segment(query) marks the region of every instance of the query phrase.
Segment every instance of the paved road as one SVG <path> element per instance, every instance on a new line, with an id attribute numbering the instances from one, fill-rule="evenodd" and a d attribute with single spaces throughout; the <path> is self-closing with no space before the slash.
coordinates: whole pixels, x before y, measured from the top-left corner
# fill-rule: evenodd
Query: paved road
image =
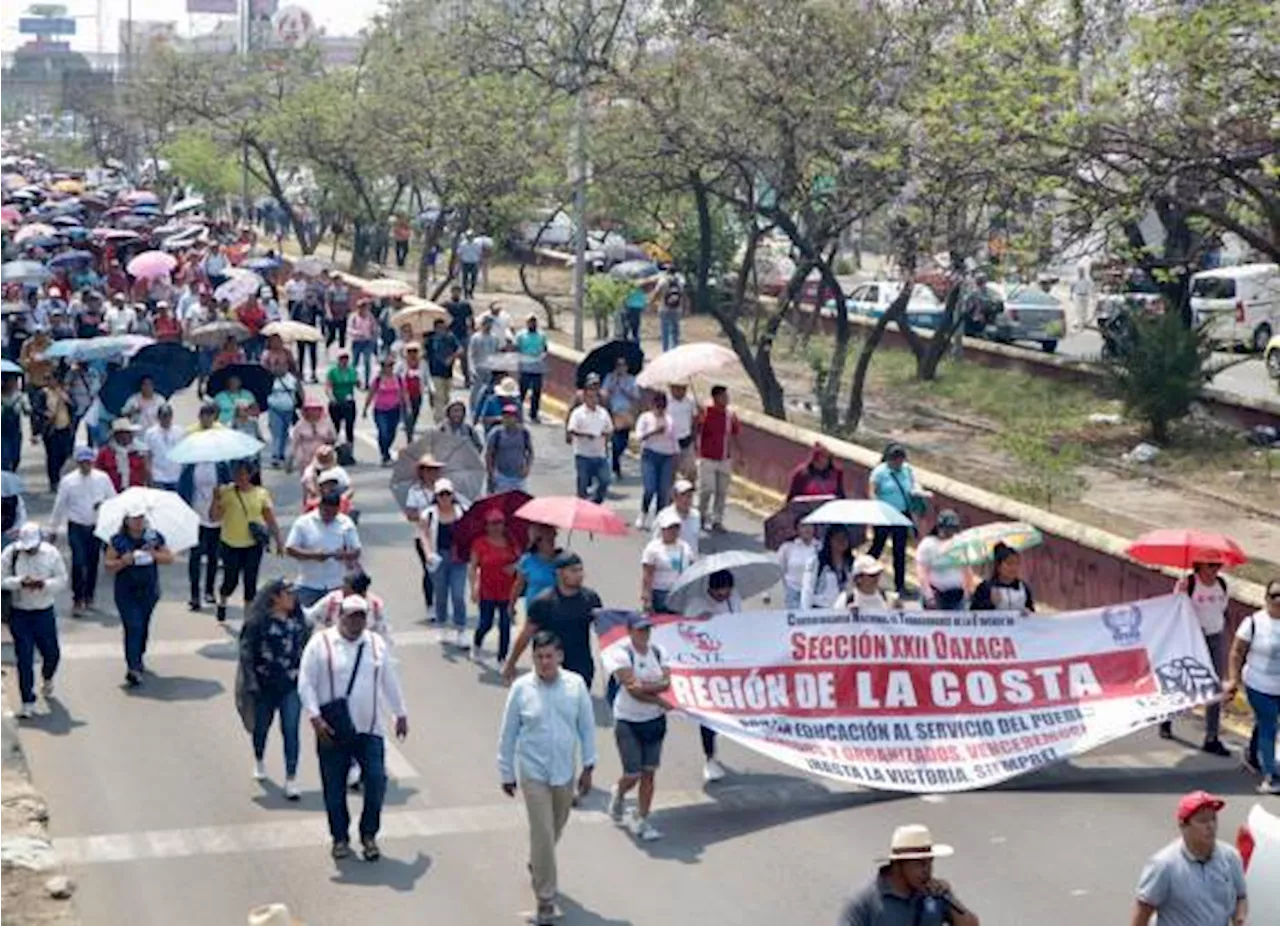
<path id="1" fill-rule="evenodd" d="M 1215 361 L 1235 363 L 1213 379 L 1212 386 L 1251 399 L 1266 398 L 1274 400 L 1280 397 L 1275 381 L 1271 379 L 1260 356 L 1250 356 L 1234 353 L 1216 352 L 1214 356 Z M 1059 343 L 1058 352 L 1061 356 L 1085 359 L 1096 359 L 1102 351 L 1102 337 L 1096 330 L 1088 329 L 1068 336 Z"/>
<path id="2" fill-rule="evenodd" d="M 210 615 L 186 612 L 182 564 L 166 571 L 166 600 L 156 611 L 149 663 L 157 676 L 136 692 L 125 691 L 116 615 L 62 622 L 65 661 L 52 710 L 23 725 L 23 738 L 35 780 L 50 800 L 52 831 L 79 884 L 79 903 L 87 926 L 234 926 L 254 904 L 285 900 L 309 924 L 505 924 L 528 908 L 522 808 L 499 793 L 494 768 L 496 727 L 504 693 L 494 671 L 467 661 L 424 626 L 417 562 L 386 487 L 387 471 L 363 466 L 354 472 L 369 568 L 391 605 L 412 729 L 408 740 L 388 754 L 391 776 L 383 835 L 385 858 L 378 864 L 330 861 L 311 734 L 304 732 L 303 801 L 286 803 L 276 784 L 260 786 L 250 779 L 251 749 L 233 708 L 234 642 Z M 722 784 L 703 788 L 696 731 L 676 722 L 668 741 L 655 821 L 668 838 L 642 847 L 606 821 L 604 790 L 618 771 L 609 733 L 602 728 L 598 791 L 572 819 L 560 853 L 566 925 L 589 925 L 833 923 L 843 895 L 868 877 L 895 824 L 922 821 L 959 851 L 939 869 L 991 926 L 1119 921 L 1126 916 L 1133 883 L 1145 854 L 1172 837 L 1171 810 L 1177 794 L 1199 785 L 1235 795 L 1224 816 L 1232 832 L 1250 806 L 1249 781 L 1233 764 L 1139 734 L 1103 751 L 990 791 L 956 796 L 910 797 L 837 788 L 726 744 L 723 757 L 735 774 Z M 606 603 L 635 602 L 639 537 L 596 541 L 573 539 Z M 565 493 L 571 466 L 558 426 L 537 427 L 537 493 Z M 295 510 L 298 493 L 290 478 L 268 474 L 282 511 Z M 726 543 L 757 536 L 759 525 L 736 513 Z M 621 485 L 617 502 L 624 514 L 634 514 L 635 478 Z M 283 774 L 278 740 L 272 737 L 267 763 L 278 784 Z M 49 498 L 36 496 L 32 509 L 46 512 Z M 268 575 L 286 570 L 285 561 L 273 560 Z"/>

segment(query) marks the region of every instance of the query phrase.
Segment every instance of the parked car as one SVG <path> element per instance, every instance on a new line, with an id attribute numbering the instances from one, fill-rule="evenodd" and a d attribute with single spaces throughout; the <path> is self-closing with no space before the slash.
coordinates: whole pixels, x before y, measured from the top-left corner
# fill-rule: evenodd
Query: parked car
<path id="1" fill-rule="evenodd" d="M 1261 804 L 1254 804 L 1245 822 L 1238 830 L 1236 844 L 1245 864 L 1249 914 L 1247 922 L 1250 926 L 1272 926 L 1280 922 L 1280 817 L 1267 811 Z"/>
<path id="2" fill-rule="evenodd" d="M 997 305 L 994 316 L 989 319 L 983 336 L 1002 343 L 1021 341 L 1032 341 L 1038 343 L 1044 352 L 1053 354 L 1065 332 L 1066 320 L 1065 311 L 1057 298 L 1036 286 L 987 284 L 986 291 Z"/>
<path id="3" fill-rule="evenodd" d="M 858 284 L 853 289 L 846 303 L 848 310 L 851 314 L 873 319 L 880 318 L 900 293 L 904 284 L 898 281 L 877 280 Z M 944 305 L 927 285 L 915 285 L 912 291 L 906 312 L 908 322 L 915 328 L 934 329 L 940 326 L 944 311 Z M 834 302 L 829 300 L 823 305 L 822 314 L 828 316 L 834 315 Z"/>
<path id="4" fill-rule="evenodd" d="M 1271 377 L 1275 379 L 1280 383 L 1280 334 L 1277 334 L 1269 341 L 1265 350 L 1264 357 L 1266 368 Z"/>
<path id="5" fill-rule="evenodd" d="M 1273 336 L 1280 332 L 1280 265 L 1273 263 L 1256 263 L 1215 269 L 1195 274 L 1191 282 L 1191 309 L 1196 322 L 1206 326 L 1209 337 L 1216 343 L 1231 347 L 1244 347 L 1261 354 Z"/>

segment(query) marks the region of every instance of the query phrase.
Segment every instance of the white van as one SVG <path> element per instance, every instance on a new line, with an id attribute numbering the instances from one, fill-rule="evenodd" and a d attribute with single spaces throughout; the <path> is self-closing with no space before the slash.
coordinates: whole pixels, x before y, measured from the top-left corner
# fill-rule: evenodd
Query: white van
<path id="1" fill-rule="evenodd" d="M 1280 333 L 1280 265 L 1273 263 L 1256 263 L 1215 269 L 1194 274 L 1191 284 L 1191 309 L 1196 323 L 1206 325 L 1210 338 L 1216 343 L 1230 347 L 1241 346 L 1261 354 L 1274 334 Z"/>

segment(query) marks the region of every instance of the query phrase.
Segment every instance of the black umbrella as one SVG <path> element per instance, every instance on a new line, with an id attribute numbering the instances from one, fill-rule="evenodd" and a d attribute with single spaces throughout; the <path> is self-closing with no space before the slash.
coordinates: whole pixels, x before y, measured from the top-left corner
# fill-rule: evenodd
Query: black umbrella
<path id="1" fill-rule="evenodd" d="M 103 407 L 114 416 L 120 414 L 126 401 L 138 391 L 142 378 L 151 378 L 156 392 L 167 398 L 176 391 L 177 385 L 171 377 L 167 368 L 160 366 L 140 364 L 135 361 L 123 369 L 117 369 L 108 374 L 99 394 Z"/>
<path id="2" fill-rule="evenodd" d="M 232 376 L 238 376 L 243 387 L 252 394 L 259 409 L 266 409 L 273 378 L 269 371 L 257 364 L 231 364 L 211 374 L 206 385 L 206 392 L 210 395 L 216 395 L 227 388 L 227 379 Z"/>
<path id="3" fill-rule="evenodd" d="M 165 368 L 177 389 L 187 388 L 195 381 L 198 371 L 198 358 L 195 352 L 181 344 L 170 342 L 160 342 L 143 347 L 132 357 L 131 366 L 140 364 Z"/>
<path id="4" fill-rule="evenodd" d="M 602 345 L 591 351 L 578 366 L 576 373 L 576 387 L 583 388 L 587 375 L 597 373 L 602 379 L 613 370 L 618 357 L 626 358 L 628 370 L 633 375 L 638 373 L 643 366 L 644 354 L 637 342 L 615 340 Z"/>

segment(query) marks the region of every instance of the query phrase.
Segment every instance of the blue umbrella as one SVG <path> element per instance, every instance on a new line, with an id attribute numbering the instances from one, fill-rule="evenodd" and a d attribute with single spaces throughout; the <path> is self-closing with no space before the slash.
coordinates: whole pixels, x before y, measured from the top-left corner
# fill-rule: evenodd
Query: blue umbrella
<path id="1" fill-rule="evenodd" d="M 270 257 L 258 257 L 244 262 L 241 266 L 259 273 L 273 271 L 281 266 L 281 262 L 278 258 Z"/>
<path id="2" fill-rule="evenodd" d="M 130 360 L 130 366 L 142 365 L 163 368 L 176 389 L 187 388 L 194 382 L 198 373 L 198 355 L 182 344 L 170 342 L 159 342 L 140 349 Z"/>
<path id="3" fill-rule="evenodd" d="M 151 216 L 160 214 L 161 210 L 156 205 L 143 203 L 133 206 L 131 210 L 134 214 Z"/>
<path id="4" fill-rule="evenodd" d="M 238 460 L 256 456 L 265 446 L 263 442 L 242 432 L 226 428 L 217 428 L 190 433 L 176 444 L 169 453 L 170 461 L 178 464 L 213 463 Z"/>
<path id="5" fill-rule="evenodd" d="M 94 255 L 88 251 L 80 250 L 69 250 L 56 255 L 48 261 L 49 266 L 59 267 L 70 266 L 82 263 L 88 263 L 92 261 Z"/>
<path id="6" fill-rule="evenodd" d="M 0 373 L 5 374 L 22 374 L 23 370 L 18 364 L 6 358 L 0 358 Z"/>
<path id="7" fill-rule="evenodd" d="M 5 263 L 0 266 L 0 279 L 5 283 L 43 283 L 52 276 L 52 272 L 39 261 L 27 260 L 19 260 Z"/>
<path id="8" fill-rule="evenodd" d="M 119 415 L 126 401 L 139 390 L 141 382 L 144 378 L 150 378 L 154 385 L 155 391 L 167 399 L 176 391 L 177 385 L 165 367 L 133 362 L 123 369 L 113 370 L 107 377 L 99 393 L 103 407 L 113 415 Z"/>
<path id="9" fill-rule="evenodd" d="M 73 216 L 63 214 L 59 214 L 50 219 L 51 224 L 65 226 L 81 226 L 81 221 L 77 218 Z"/>
<path id="10" fill-rule="evenodd" d="M 90 230 L 81 226 L 67 228 L 66 235 L 70 241 L 82 241 L 88 239 L 90 235 Z"/>
<path id="11" fill-rule="evenodd" d="M 151 338 L 135 335 L 119 335 L 86 339 L 67 339 L 56 341 L 43 354 L 44 359 L 64 359 L 85 362 L 97 360 L 108 360 L 126 355 L 155 341 Z"/>
<path id="12" fill-rule="evenodd" d="M 22 246 L 25 250 L 29 250 L 39 248 L 43 249 L 57 246 L 60 243 L 58 238 L 41 236 L 26 239 L 22 242 Z"/>

